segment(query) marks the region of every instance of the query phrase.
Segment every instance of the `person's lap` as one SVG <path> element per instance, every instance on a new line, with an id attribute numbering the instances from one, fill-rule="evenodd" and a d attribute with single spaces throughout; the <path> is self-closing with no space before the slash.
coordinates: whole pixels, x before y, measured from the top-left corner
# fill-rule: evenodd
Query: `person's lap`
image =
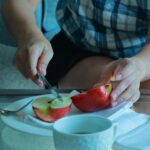
<path id="1" fill-rule="evenodd" d="M 94 84 L 98 83 L 99 80 L 100 82 L 100 77 L 102 72 L 106 65 L 112 61 L 112 59 L 106 57 L 100 56 L 90 56 L 92 57 L 85 58 L 77 63 L 77 64 L 72 67 L 62 79 L 59 83 L 59 87 L 62 88 L 68 88 L 83 89 L 87 89 L 91 88 Z"/>
<path id="2" fill-rule="evenodd" d="M 92 87 L 94 83 L 95 83 L 99 80 L 101 72 L 106 65 L 113 60 L 113 59 L 98 55 L 99 54 L 95 53 L 84 50 L 72 43 L 62 32 L 55 36 L 51 42 L 54 52 L 54 56 L 50 63 L 49 63 L 47 71 L 47 75 L 46 77 L 52 85 L 58 85 L 60 89 L 61 88 L 66 88 L 77 89 L 81 88 L 86 89 Z"/>
<path id="3" fill-rule="evenodd" d="M 113 58 L 108 57 L 100 55 L 96 53 L 86 51 L 77 46 L 73 43 L 72 43 L 62 32 L 55 36 L 51 42 L 54 52 L 54 56 L 50 63 L 49 63 L 47 71 L 47 78 L 52 85 L 57 85 L 60 87 L 58 88 L 67 89 L 86 89 L 90 88 L 96 83 L 99 81 L 101 74 L 106 66 L 108 64 L 113 61 Z M 141 87 L 144 88 L 150 88 L 150 79 L 149 81 L 143 82 Z"/>

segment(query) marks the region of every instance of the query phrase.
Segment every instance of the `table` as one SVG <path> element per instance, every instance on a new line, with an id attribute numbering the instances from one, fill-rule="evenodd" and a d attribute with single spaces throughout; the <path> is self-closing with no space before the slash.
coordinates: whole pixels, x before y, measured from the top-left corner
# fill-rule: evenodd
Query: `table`
<path id="1" fill-rule="evenodd" d="M 0 119 L 0 149 L 3 150 L 54 150 L 54 146 L 52 137 L 41 137 L 25 133 L 20 132 L 10 128 L 4 125 Z M 147 113 L 145 114 L 150 114 L 150 102 L 147 100 L 140 99 L 133 107 L 133 109 L 138 112 Z M 1 101 L 0 106 L 1 107 L 6 107 L 9 103 L 10 105 L 10 100 L 13 101 L 14 101 L 21 98 L 22 97 L 3 97 L 3 101 Z"/>

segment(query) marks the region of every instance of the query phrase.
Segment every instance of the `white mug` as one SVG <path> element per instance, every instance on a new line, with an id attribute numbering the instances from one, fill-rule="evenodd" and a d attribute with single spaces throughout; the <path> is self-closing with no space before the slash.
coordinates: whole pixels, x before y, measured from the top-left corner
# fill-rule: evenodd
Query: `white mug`
<path id="1" fill-rule="evenodd" d="M 87 115 L 79 115 L 71 116 L 60 119 L 54 123 L 53 128 L 53 137 L 56 150 L 111 150 L 113 142 L 114 142 L 115 134 L 115 127 L 111 121 L 109 119 L 93 115 L 85 114 Z"/>

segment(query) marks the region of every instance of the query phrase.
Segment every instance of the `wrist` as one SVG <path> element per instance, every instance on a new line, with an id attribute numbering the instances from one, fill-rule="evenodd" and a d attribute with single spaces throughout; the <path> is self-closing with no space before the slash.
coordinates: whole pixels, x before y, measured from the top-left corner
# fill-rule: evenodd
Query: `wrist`
<path id="1" fill-rule="evenodd" d="M 43 35 L 39 28 L 35 26 L 30 26 L 30 28 L 28 28 L 26 27 L 24 31 L 24 33 L 20 39 L 18 40 L 18 44 L 21 45 L 26 45 L 30 43 L 32 44 L 35 40 L 38 40 L 43 39 Z"/>
<path id="2" fill-rule="evenodd" d="M 138 72 L 138 74 L 140 81 L 144 81 L 147 77 L 147 72 L 146 67 L 143 61 L 138 57 L 134 56 L 134 57 L 129 58 L 133 64 L 136 68 L 136 69 Z"/>

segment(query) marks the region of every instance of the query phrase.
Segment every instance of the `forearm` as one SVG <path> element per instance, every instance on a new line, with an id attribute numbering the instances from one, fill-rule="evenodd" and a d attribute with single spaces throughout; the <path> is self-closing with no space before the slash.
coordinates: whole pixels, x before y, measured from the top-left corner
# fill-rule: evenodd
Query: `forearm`
<path id="1" fill-rule="evenodd" d="M 35 34 L 35 35 L 39 32 L 40 34 L 40 32 L 36 26 L 36 24 L 34 16 L 34 12 L 38 3 L 38 1 L 37 0 L 33 1 L 35 0 L 5 0 L 4 3 L 3 8 L 4 16 L 6 23 L 6 24 L 9 30 L 12 34 L 15 39 L 16 39 L 19 44 L 21 44 L 27 40 L 33 35 Z"/>

